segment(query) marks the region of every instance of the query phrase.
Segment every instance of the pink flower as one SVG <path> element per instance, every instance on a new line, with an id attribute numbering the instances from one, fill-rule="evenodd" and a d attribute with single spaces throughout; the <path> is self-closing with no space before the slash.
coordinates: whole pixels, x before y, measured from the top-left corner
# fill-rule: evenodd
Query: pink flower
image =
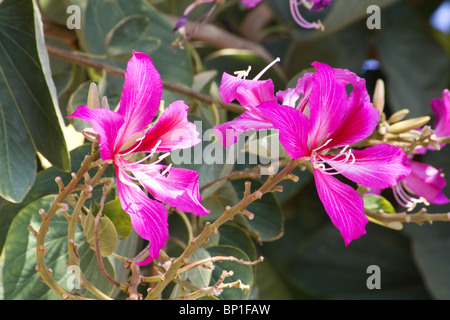
<path id="1" fill-rule="evenodd" d="M 352 150 L 349 146 L 368 137 L 373 131 L 378 123 L 379 113 L 369 101 L 367 92 L 362 85 L 365 81 L 346 71 L 334 69 L 324 63 L 312 63 L 318 70 L 313 74 L 307 74 L 299 87 L 304 93 L 303 110 L 266 101 L 258 109 L 272 121 L 274 128 L 279 131 L 279 139 L 291 158 L 296 159 L 304 158 L 309 159 L 312 165 L 318 195 L 333 223 L 340 231 L 346 245 L 365 234 L 365 226 L 368 220 L 364 213 L 364 206 L 362 198 L 353 188 L 333 176 L 339 174 L 356 183 L 367 187 L 384 188 L 394 185 L 410 173 L 410 169 L 406 164 L 406 155 L 401 148 L 386 144 L 381 144 L 361 150 Z M 347 97 L 346 86 L 347 82 L 353 84 L 353 91 Z"/>
<path id="2" fill-rule="evenodd" d="M 422 203 L 445 204 L 450 202 L 450 200 L 443 194 L 442 190 L 446 185 L 446 181 L 442 175 L 441 177 L 441 171 L 429 165 L 408 159 L 408 163 L 411 167 L 411 173 L 392 187 L 394 195 L 398 203 L 411 211 L 415 207 L 417 203 Z M 418 198 L 415 197 L 410 194 L 415 194 Z"/>
<path id="3" fill-rule="evenodd" d="M 91 109 L 86 105 L 80 106 L 70 117 L 77 117 L 91 123 L 94 130 L 99 136 L 100 151 L 102 160 L 112 160 L 116 170 L 118 194 L 123 208 L 130 215 L 133 227 L 142 238 L 150 241 L 149 258 L 139 264 L 144 265 L 150 263 L 154 258 L 159 257 L 159 251 L 165 244 L 168 235 L 167 210 L 161 201 L 180 210 L 200 215 L 208 214 L 210 212 L 202 206 L 198 183 L 198 172 L 159 164 L 163 160 L 164 154 L 152 163 L 144 163 L 157 153 L 167 153 L 172 150 L 188 148 L 200 142 L 195 125 L 187 120 L 188 106 L 182 101 L 175 101 L 161 114 L 156 123 L 152 122 L 159 110 L 163 88 L 160 76 L 148 55 L 133 51 L 133 56 L 128 63 L 119 107 L 117 112 L 106 109 Z M 143 159 L 131 163 L 131 158 L 138 152 L 150 153 Z M 155 199 L 150 198 L 136 182 L 140 183 Z"/>
<path id="4" fill-rule="evenodd" d="M 448 89 L 444 89 L 442 93 L 442 99 L 436 98 L 431 101 L 431 107 L 436 116 L 436 121 L 434 125 L 434 133 L 438 138 L 446 137 L 450 137 L 450 92 Z"/>

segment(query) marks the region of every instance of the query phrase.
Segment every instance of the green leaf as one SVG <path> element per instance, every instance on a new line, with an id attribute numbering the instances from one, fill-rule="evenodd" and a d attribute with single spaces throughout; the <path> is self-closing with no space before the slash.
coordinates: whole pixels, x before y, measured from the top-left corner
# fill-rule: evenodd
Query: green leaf
<path id="1" fill-rule="evenodd" d="M 284 229 L 284 218 L 280 204 L 273 193 L 266 193 L 262 198 L 255 201 L 248 206 L 247 210 L 254 214 L 254 218 L 250 220 L 241 216 L 237 216 L 236 220 L 240 222 L 251 230 L 252 235 L 256 237 L 258 241 L 270 241 L 278 239 L 283 235 Z M 232 181 L 232 184 L 236 190 L 238 197 L 242 197 L 244 192 L 245 185 L 245 181 L 251 181 L 251 191 L 254 192 L 263 185 L 259 181 L 252 179 L 241 180 L 236 180 Z"/>
<path id="2" fill-rule="evenodd" d="M 59 109 L 55 88 L 51 75 L 43 38 L 42 24 L 40 18 L 40 14 L 35 1 L 23 0 L 6 0 L 0 3 L 0 95 L 2 99 L 0 109 L 0 160 L 3 164 L 1 173 L 0 195 L 13 202 L 21 202 L 34 181 L 36 168 L 34 150 L 38 151 L 55 166 L 65 171 L 70 171 L 69 157 L 62 128 L 63 122 Z"/>
<path id="3" fill-rule="evenodd" d="M 388 200 L 381 196 L 373 194 L 365 194 L 363 197 L 365 209 L 376 211 L 382 211 L 386 213 L 390 213 L 394 214 L 396 211 L 392 204 Z M 373 217 L 369 216 L 368 217 L 370 221 L 389 228 L 396 230 L 402 230 L 403 226 L 402 222 L 390 222 L 386 223 L 378 220 Z"/>
<path id="4" fill-rule="evenodd" d="M 120 237 L 125 238 L 130 235 L 132 230 L 131 219 L 128 213 L 123 210 L 120 201 L 120 199 L 116 197 L 115 199 L 106 203 L 103 210 L 103 215 L 109 218 L 114 225 L 117 232 Z"/>
<path id="5" fill-rule="evenodd" d="M 102 256 L 105 257 L 109 255 L 113 252 L 117 245 L 118 241 L 118 236 L 114 225 L 111 221 L 107 216 L 101 216 L 99 220 L 98 227 L 98 238 L 100 251 Z M 91 211 L 86 215 L 82 215 L 81 220 L 81 224 L 83 228 L 87 242 L 95 249 L 95 218 Z"/>
<path id="6" fill-rule="evenodd" d="M 11 224 L 0 259 L 0 299 L 12 300 L 39 299 L 60 299 L 46 284 L 41 281 L 40 275 L 36 270 L 36 239 L 28 229 L 29 224 L 38 231 L 42 220 L 38 213 L 40 209 L 48 210 L 55 196 L 48 196 L 32 202 L 20 211 Z M 74 284 L 72 271 L 66 263 L 68 257 L 67 232 L 68 222 L 62 214 L 56 213 L 52 219 L 49 231 L 46 236 L 45 247 L 49 249 L 45 256 L 47 266 L 53 270 L 53 278 L 69 291 Z M 77 251 L 82 260 L 81 269 L 94 285 L 103 289 L 104 293 L 109 294 L 114 290 L 114 286 L 101 275 L 95 259 L 95 254 L 86 241 L 80 225 L 75 234 L 76 244 L 78 244 Z M 114 275 L 113 270 L 108 260 L 104 260 L 105 267 L 110 274 Z M 85 294 L 86 292 L 82 286 L 79 290 L 74 287 L 75 292 Z"/>
<path id="7" fill-rule="evenodd" d="M 215 193 L 204 199 L 202 203 L 204 207 L 211 211 L 208 215 L 202 217 L 203 220 L 208 221 L 214 221 L 225 211 L 227 206 L 231 207 L 238 203 L 240 199 L 238 197 L 234 188 L 230 182 L 227 182 L 221 186 Z"/>

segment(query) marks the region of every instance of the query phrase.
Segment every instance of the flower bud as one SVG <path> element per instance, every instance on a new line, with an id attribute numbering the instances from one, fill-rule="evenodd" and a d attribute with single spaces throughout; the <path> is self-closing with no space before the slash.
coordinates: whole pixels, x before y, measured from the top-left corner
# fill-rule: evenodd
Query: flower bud
<path id="1" fill-rule="evenodd" d="M 100 103 L 98 90 L 97 86 L 93 81 L 90 85 L 88 95 L 87 101 L 87 105 L 92 109 L 96 109 L 100 108 Z"/>
<path id="2" fill-rule="evenodd" d="M 394 133 L 392 134 L 407 132 L 421 127 L 425 125 L 429 122 L 430 118 L 429 116 L 422 116 L 424 117 L 420 117 L 401 121 L 389 126 L 388 131 L 390 133 Z"/>
<path id="3" fill-rule="evenodd" d="M 376 109 L 380 110 L 380 112 L 383 112 L 385 101 L 385 90 L 384 81 L 380 79 L 378 79 L 375 86 L 373 97 L 373 104 Z"/>
<path id="4" fill-rule="evenodd" d="M 407 109 L 404 109 L 400 110 L 391 115 L 387 121 L 388 123 L 392 124 L 400 121 L 404 119 L 404 118 L 409 112 L 409 110 Z"/>

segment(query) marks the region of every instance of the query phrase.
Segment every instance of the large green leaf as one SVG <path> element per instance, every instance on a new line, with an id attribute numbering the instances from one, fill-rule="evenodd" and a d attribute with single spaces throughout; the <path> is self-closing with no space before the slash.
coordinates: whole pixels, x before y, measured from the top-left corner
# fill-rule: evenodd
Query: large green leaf
<path id="1" fill-rule="evenodd" d="M 55 166 L 68 172 L 70 168 L 69 157 L 61 125 L 63 122 L 59 110 L 55 87 L 50 73 L 48 57 L 46 53 L 39 11 L 35 1 L 23 0 L 6 0 L 0 3 L 0 94 L 1 98 L 0 115 L 0 160 L 2 167 L 0 174 L 0 195 L 9 201 L 20 202 L 33 183 L 35 178 L 36 164 L 34 150 L 38 151 Z"/>
<path id="2" fill-rule="evenodd" d="M 42 220 L 38 212 L 41 208 L 47 211 L 55 197 L 49 196 L 32 202 L 19 212 L 11 224 L 0 260 L 0 299 L 55 299 L 59 298 L 48 286 L 42 283 L 40 275 L 36 270 L 36 239 L 28 229 L 29 224 L 37 231 Z M 78 290 L 70 287 L 73 285 L 71 269 L 66 265 L 68 248 L 67 241 L 67 221 L 63 215 L 57 213 L 53 218 L 50 225 L 50 230 L 47 235 L 45 245 L 48 251 L 45 257 L 47 266 L 53 270 L 53 276 L 64 288 Z M 95 254 L 85 240 L 83 232 L 80 225 L 75 235 L 76 243 L 78 244 L 77 251 L 82 260 L 81 269 L 93 283 L 107 294 L 113 292 L 114 286 L 101 275 L 95 260 Z M 105 266 L 110 274 L 114 271 L 106 258 L 104 259 Z M 83 293 L 83 287 L 81 287 L 77 293 Z"/>

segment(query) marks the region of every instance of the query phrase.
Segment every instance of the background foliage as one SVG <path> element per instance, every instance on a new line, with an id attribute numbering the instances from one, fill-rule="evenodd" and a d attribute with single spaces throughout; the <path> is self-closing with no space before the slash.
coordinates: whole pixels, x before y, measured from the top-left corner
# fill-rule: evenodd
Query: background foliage
<path id="1" fill-rule="evenodd" d="M 163 79 L 219 99 L 218 86 L 222 72 L 247 69 L 250 64 L 255 76 L 273 57 L 280 57 L 282 61 L 263 76 L 273 78 L 277 90 L 287 88 L 315 61 L 325 62 L 337 68 L 346 68 L 366 78 L 368 90 L 372 93 L 376 79 L 381 78 L 386 82 L 387 113 L 408 107 L 411 116 L 431 115 L 429 102 L 449 86 L 449 36 L 429 26 L 429 18 L 442 1 L 406 0 L 335 0 L 329 8 L 318 13 L 304 13 L 308 20 L 323 19 L 325 32 L 304 30 L 296 26 L 289 13 L 288 1 L 268 0 L 253 10 L 247 10 L 237 1 L 228 1 L 217 8 L 207 22 L 208 32 L 198 32 L 181 48 L 171 45 L 180 35 L 172 33 L 174 23 L 192 1 L 184 0 L 71 0 L 4 0 L 0 5 L 0 217 L 0 298 L 5 299 L 51 299 L 58 298 L 42 283 L 35 269 L 34 238 L 26 227 L 39 223 L 38 209 L 47 207 L 58 189 L 53 179 L 59 175 L 67 182 L 89 149 L 65 117 L 79 105 L 85 104 L 89 85 L 93 81 L 98 83 L 101 96 L 107 96 L 111 107 L 116 107 L 124 78 L 83 64 L 55 56 L 53 48 L 60 48 L 112 67 L 124 69 L 133 49 L 146 52 L 151 56 Z M 450 225 L 445 223 L 429 225 L 405 225 L 400 232 L 369 223 L 366 236 L 345 247 L 339 233 L 331 224 L 318 198 L 310 175 L 306 172 L 297 172 L 300 182 L 285 181 L 283 193 L 267 194 L 248 208 L 257 215 L 253 221 L 240 216 L 223 226 L 196 254 L 197 258 L 220 255 L 232 255 L 247 260 L 256 260 L 261 254 L 266 259 L 253 267 L 230 261 L 217 263 L 215 270 L 191 271 L 185 276 L 198 285 L 207 285 L 216 281 L 222 269 L 234 269 L 236 279 L 252 286 L 252 290 L 229 289 L 219 297 L 226 299 L 450 299 Z M 203 221 L 213 220 L 229 205 L 235 204 L 244 193 L 243 178 L 230 181 L 224 180 L 202 191 L 204 203 L 212 212 Z M 202 132 L 237 115 L 198 99 L 183 96 L 172 90 L 165 90 L 163 98 L 167 104 L 182 97 L 190 106 L 191 120 L 202 120 Z M 50 254 L 46 257 L 57 279 L 63 283 L 69 276 L 65 262 L 67 251 L 65 218 L 57 216 L 48 237 Z M 125 256 L 134 256 L 144 245 L 131 230 L 111 194 L 109 199 L 111 215 L 120 239 L 115 251 Z M 79 226 L 77 237 L 83 268 L 103 291 L 121 298 L 120 293 L 100 274 L 83 228 Z M 201 187 L 234 171 L 246 169 L 247 165 L 210 165 L 202 163 L 183 166 L 199 171 Z M 180 244 L 189 240 L 185 224 L 178 214 L 172 213 L 169 218 L 171 237 L 167 245 L 168 256 L 180 253 Z M 374 2 L 381 7 L 381 30 L 368 30 L 366 8 Z M 445 172 L 450 172 L 449 149 L 426 156 L 428 161 Z M 378 265 L 381 270 L 381 290 L 369 290 L 366 285 L 369 265 Z M 68 5 L 77 5 L 81 10 L 81 28 L 72 30 L 66 27 Z M 104 258 L 106 268 L 120 279 L 126 278 L 122 265 L 113 259 Z M 209 5 L 196 9 L 189 18 L 194 21 L 208 10 Z M 431 207 L 428 212 L 450 212 L 450 206 Z M 379 67 L 367 68 L 368 59 L 376 59 Z M 79 131 L 86 125 L 75 121 L 72 125 Z M 264 180 L 253 179 L 253 188 Z M 450 194 L 449 186 L 443 192 Z"/>

